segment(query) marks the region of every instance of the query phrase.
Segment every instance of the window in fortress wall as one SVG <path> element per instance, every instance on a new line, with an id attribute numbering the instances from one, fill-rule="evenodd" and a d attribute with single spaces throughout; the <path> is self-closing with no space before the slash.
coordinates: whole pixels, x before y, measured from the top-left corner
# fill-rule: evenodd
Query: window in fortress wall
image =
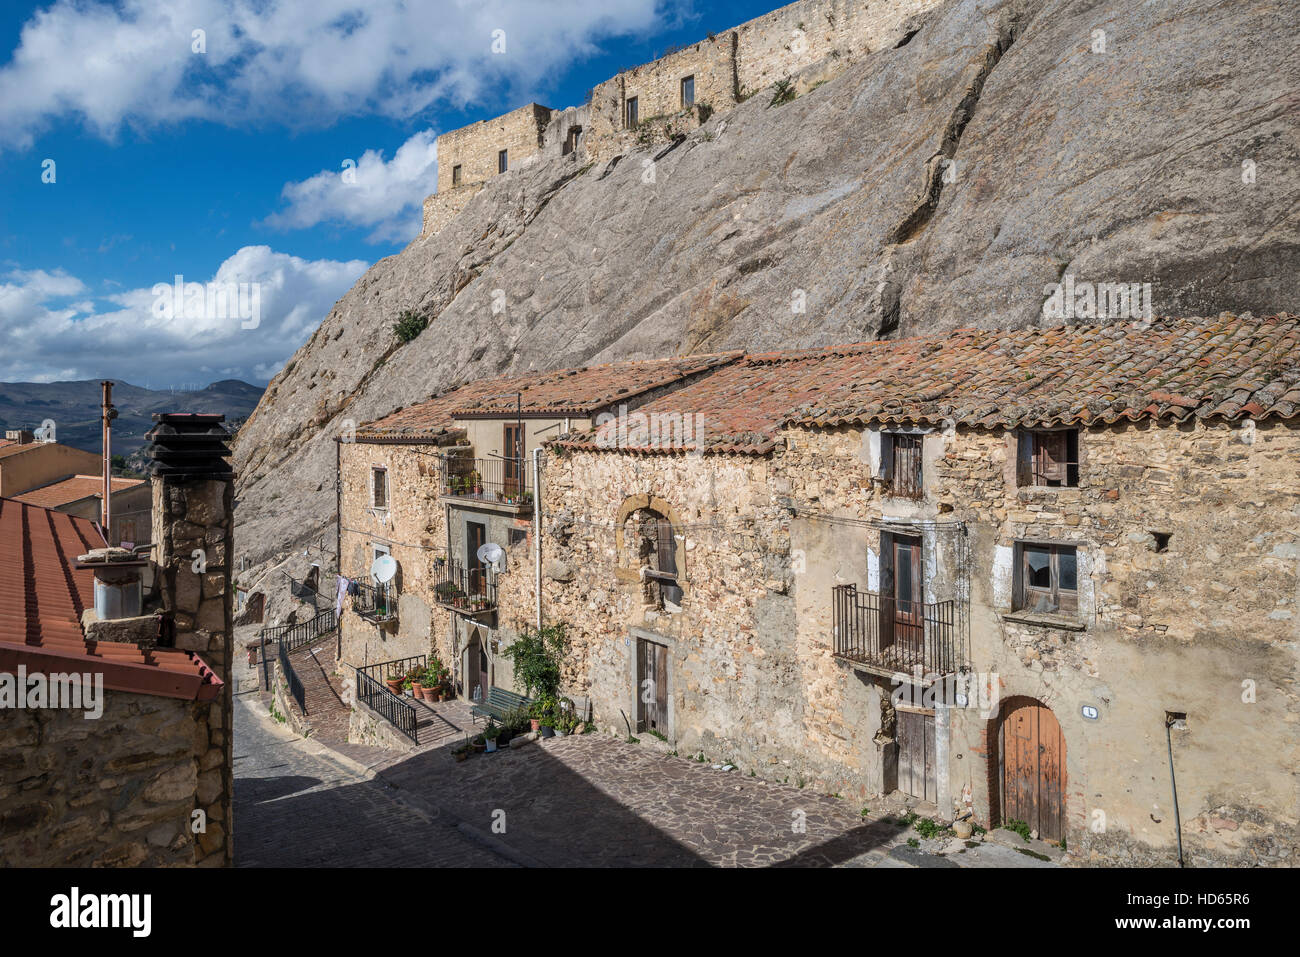
<path id="1" fill-rule="evenodd" d="M 694 81 L 693 75 L 682 78 L 681 83 L 681 104 L 683 109 L 687 109 L 693 106 L 695 100 Z"/>
<path id="2" fill-rule="evenodd" d="M 503 149 L 498 152 L 498 173 L 503 173 L 507 171 L 508 167 L 508 150 Z"/>

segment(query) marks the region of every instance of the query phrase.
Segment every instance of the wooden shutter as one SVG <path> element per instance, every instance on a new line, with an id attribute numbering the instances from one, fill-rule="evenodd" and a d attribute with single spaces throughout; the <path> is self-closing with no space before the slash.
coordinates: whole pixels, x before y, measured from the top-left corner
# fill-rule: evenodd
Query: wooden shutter
<path id="1" fill-rule="evenodd" d="M 880 438 L 880 478 L 886 483 L 893 482 L 894 450 L 894 437 L 892 433 L 882 432 Z"/>
<path id="2" fill-rule="evenodd" d="M 1034 442 L 1034 433 L 1022 429 L 1017 435 L 1016 484 L 1022 487 L 1034 484 L 1033 470 Z"/>
<path id="3" fill-rule="evenodd" d="M 1066 477 L 1066 433 L 1058 431 L 1036 433 L 1039 457 L 1038 471 L 1042 482 L 1064 485 Z"/>

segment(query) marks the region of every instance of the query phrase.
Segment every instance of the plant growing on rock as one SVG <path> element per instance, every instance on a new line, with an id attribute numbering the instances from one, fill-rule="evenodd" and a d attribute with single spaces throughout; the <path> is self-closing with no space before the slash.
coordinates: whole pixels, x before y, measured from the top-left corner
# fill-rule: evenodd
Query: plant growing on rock
<path id="1" fill-rule="evenodd" d="M 393 332 L 400 342 L 404 344 L 411 342 L 429 325 L 428 317 L 420 315 L 411 310 L 401 312 L 398 321 L 393 324 Z"/>

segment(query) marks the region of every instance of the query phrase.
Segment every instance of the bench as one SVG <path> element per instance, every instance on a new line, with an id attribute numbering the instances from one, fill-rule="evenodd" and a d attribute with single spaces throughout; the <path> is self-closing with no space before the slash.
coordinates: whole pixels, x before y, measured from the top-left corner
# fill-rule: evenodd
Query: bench
<path id="1" fill-rule="evenodd" d="M 501 721 L 510 713 L 521 708 L 527 708 L 531 703 L 531 699 L 498 687 L 489 687 L 486 700 L 472 706 L 471 712 L 475 719 L 476 725 L 478 717 L 488 717 Z"/>

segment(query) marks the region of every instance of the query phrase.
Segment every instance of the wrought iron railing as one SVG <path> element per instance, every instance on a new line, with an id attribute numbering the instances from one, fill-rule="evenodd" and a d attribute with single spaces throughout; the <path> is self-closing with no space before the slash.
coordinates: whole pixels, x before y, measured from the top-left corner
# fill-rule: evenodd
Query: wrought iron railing
<path id="1" fill-rule="evenodd" d="M 357 699 L 383 717 L 398 730 L 414 742 L 418 744 L 418 733 L 416 725 L 416 708 L 391 691 L 384 684 L 385 676 L 395 674 L 404 675 L 413 668 L 425 668 L 428 658 L 422 655 L 355 668 Z"/>
<path id="2" fill-rule="evenodd" d="M 434 595 L 437 603 L 451 609 L 468 613 L 490 610 L 497 606 L 498 591 L 494 573 L 484 567 L 466 566 L 454 560 L 443 560 L 434 566 Z"/>
<path id="3" fill-rule="evenodd" d="M 533 495 L 527 461 L 523 458 L 501 458 L 478 459 L 460 456 L 450 456 L 442 459 L 441 480 L 443 496 L 514 505 L 519 508 L 531 508 Z"/>
<path id="4" fill-rule="evenodd" d="M 396 620 L 398 613 L 398 603 L 396 590 L 391 583 L 377 586 L 357 581 L 356 591 L 352 596 L 352 609 L 360 616 L 375 622 L 386 622 Z"/>
<path id="5" fill-rule="evenodd" d="M 333 608 L 328 608 L 306 621 L 263 629 L 259 633 L 259 643 L 262 672 L 262 687 L 269 690 L 270 686 L 270 661 L 267 646 L 274 643 L 286 653 L 294 650 L 319 638 L 335 629 L 337 625 Z"/>
<path id="6" fill-rule="evenodd" d="M 903 600 L 868 592 L 859 592 L 855 583 L 833 587 L 834 621 L 833 652 L 838 657 L 857 662 L 909 673 L 920 667 L 924 674 L 948 675 L 966 665 L 964 605 L 954 600 L 926 603 Z"/>
<path id="7" fill-rule="evenodd" d="M 281 672 L 287 683 L 289 692 L 303 714 L 307 713 L 305 702 L 305 690 L 291 663 L 286 642 L 280 641 L 278 648 L 278 658 Z"/>

